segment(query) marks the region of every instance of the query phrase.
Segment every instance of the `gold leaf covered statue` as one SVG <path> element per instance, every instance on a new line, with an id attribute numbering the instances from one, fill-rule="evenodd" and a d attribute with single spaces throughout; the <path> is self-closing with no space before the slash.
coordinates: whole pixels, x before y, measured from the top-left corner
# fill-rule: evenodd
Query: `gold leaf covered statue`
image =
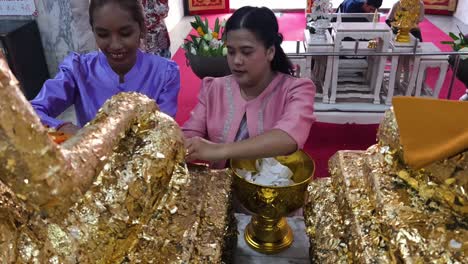
<path id="1" fill-rule="evenodd" d="M 409 35 L 411 29 L 416 28 L 419 21 L 420 11 L 420 0 L 400 0 L 400 5 L 398 5 L 398 10 L 397 8 L 395 16 L 395 20 L 391 25 L 399 29 L 395 40 L 398 42 L 402 42 L 409 43 L 411 39 Z"/>
<path id="2" fill-rule="evenodd" d="M 338 151 L 329 162 L 330 178 L 315 180 L 308 187 L 309 197 L 305 207 L 305 221 L 311 245 L 310 252 L 312 263 L 467 263 L 468 255 L 468 196 L 466 192 L 468 185 L 468 153 L 466 146 L 468 131 L 460 128 L 459 133 L 464 135 L 465 148 L 455 154 L 439 160 L 430 162 L 420 168 L 411 167 L 405 162 L 401 140 L 401 131 L 402 123 L 397 123 L 394 112 L 389 109 L 380 125 L 378 133 L 378 143 L 372 146 L 366 151 Z M 422 107 L 416 102 L 408 102 L 406 111 L 403 115 L 406 119 L 405 124 L 432 122 L 437 127 L 435 115 L 428 115 L 425 122 L 409 115 L 414 109 Z M 414 129 L 411 133 L 418 138 L 422 137 L 423 130 Z M 441 119 L 449 112 L 433 107 L 434 112 L 440 112 Z M 447 131 L 457 131 L 457 129 L 443 125 Z M 466 116 L 466 111 L 460 111 L 459 116 Z M 466 123 L 457 127 L 468 127 Z M 466 117 L 460 122 L 466 122 Z M 468 107 L 464 105 L 460 109 Z"/>
<path id="3" fill-rule="evenodd" d="M 211 171 L 205 168 L 193 169 L 189 174 L 184 161 L 185 152 L 182 133 L 173 119 L 159 111 L 154 101 L 141 94 L 133 93 L 122 93 L 107 101 L 95 118 L 76 135 L 59 146 L 51 140 L 36 114 L 19 89 L 18 83 L 9 70 L 4 59 L 0 57 L 0 263 L 166 263 L 213 262 L 229 261 L 232 246 L 236 240 L 235 222 L 230 207 L 230 178 L 225 171 Z"/>

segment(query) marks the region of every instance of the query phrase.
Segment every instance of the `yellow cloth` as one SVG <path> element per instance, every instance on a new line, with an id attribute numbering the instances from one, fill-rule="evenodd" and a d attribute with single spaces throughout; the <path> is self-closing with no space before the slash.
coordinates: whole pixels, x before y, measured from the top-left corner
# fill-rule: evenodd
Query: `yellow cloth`
<path id="1" fill-rule="evenodd" d="M 415 169 L 418 169 L 437 161 L 447 158 L 468 149 L 468 102 L 408 97 L 395 97 L 393 100 L 393 107 L 399 129 L 400 137 L 400 142 L 403 147 L 405 163 Z"/>

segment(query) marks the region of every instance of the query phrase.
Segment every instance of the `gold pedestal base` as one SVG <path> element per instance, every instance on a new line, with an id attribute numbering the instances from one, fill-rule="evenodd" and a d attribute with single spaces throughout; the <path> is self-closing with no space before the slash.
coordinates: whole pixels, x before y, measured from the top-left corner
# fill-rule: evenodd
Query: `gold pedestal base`
<path id="1" fill-rule="evenodd" d="M 233 189 L 241 204 L 247 209 L 254 214 L 250 222 L 245 229 L 244 239 L 250 247 L 259 252 L 267 254 L 275 254 L 289 247 L 293 241 L 293 234 L 291 229 L 288 225 L 285 216 L 302 207 L 304 203 L 307 186 L 313 177 L 315 166 L 313 160 L 304 152 L 300 150 L 288 156 L 281 156 L 275 157 L 281 164 L 288 167 L 293 173 L 292 178 L 294 184 L 286 186 L 264 186 L 248 181 L 238 173 L 239 168 L 257 173 L 256 164 L 257 160 L 253 159 L 249 160 L 231 160 L 231 171 L 234 175 Z"/>
<path id="2" fill-rule="evenodd" d="M 244 239 L 251 248 L 259 252 L 266 254 L 276 254 L 288 248 L 294 240 L 293 233 L 287 222 L 285 216 L 279 219 L 267 218 L 260 216 L 253 216 L 250 222 L 245 229 Z"/>
<path id="3" fill-rule="evenodd" d="M 411 41 L 410 34 L 409 36 L 410 29 L 408 28 L 399 28 L 395 39 L 397 42 L 401 42 L 408 43 Z"/>

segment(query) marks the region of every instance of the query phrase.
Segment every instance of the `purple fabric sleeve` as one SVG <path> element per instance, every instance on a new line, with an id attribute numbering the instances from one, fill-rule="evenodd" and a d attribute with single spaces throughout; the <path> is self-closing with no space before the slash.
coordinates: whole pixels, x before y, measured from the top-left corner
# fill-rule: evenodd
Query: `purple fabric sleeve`
<path id="1" fill-rule="evenodd" d="M 153 98 L 159 106 L 161 111 L 173 117 L 175 117 L 177 110 L 177 105 L 178 95 L 180 88 L 180 74 L 179 69 L 177 64 L 173 62 L 170 62 L 165 73 L 165 79 L 166 83 L 162 89 L 161 93 L 159 94 L 158 98 Z"/>
<path id="2" fill-rule="evenodd" d="M 39 93 L 30 103 L 35 110 L 44 124 L 56 128 L 65 122 L 55 118 L 63 112 L 70 106 L 73 104 L 76 94 L 76 83 L 74 79 L 74 68 L 76 63 L 78 63 L 78 54 L 74 53 L 68 55 L 59 67 L 59 71 L 55 77 L 55 78 L 47 80 L 44 84 Z"/>

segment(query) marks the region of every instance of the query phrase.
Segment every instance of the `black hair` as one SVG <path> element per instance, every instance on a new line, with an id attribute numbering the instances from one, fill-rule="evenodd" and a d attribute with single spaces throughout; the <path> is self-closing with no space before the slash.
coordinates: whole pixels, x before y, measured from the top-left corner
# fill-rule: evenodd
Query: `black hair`
<path id="1" fill-rule="evenodd" d="M 284 52 L 281 46 L 283 39 L 282 34 L 278 32 L 279 28 L 275 14 L 269 9 L 265 7 L 260 7 L 244 6 L 233 13 L 231 17 L 226 21 L 225 34 L 232 30 L 242 29 L 246 29 L 250 31 L 264 44 L 265 48 L 275 47 L 275 54 L 271 64 L 272 71 L 278 71 L 287 74 L 293 75 L 293 67 L 290 61 Z"/>
<path id="2" fill-rule="evenodd" d="M 366 2 L 367 4 L 372 6 L 376 8 L 376 9 L 380 8 L 382 4 L 382 0 L 367 0 Z"/>
<path id="3" fill-rule="evenodd" d="M 132 18 L 139 24 L 141 32 L 146 32 L 145 17 L 143 7 L 139 0 L 90 0 L 89 11 L 89 21 L 92 29 L 94 25 L 94 20 L 93 15 L 96 9 L 100 8 L 109 3 L 115 3 L 119 5 L 123 10 L 127 10 L 132 16 Z"/>

